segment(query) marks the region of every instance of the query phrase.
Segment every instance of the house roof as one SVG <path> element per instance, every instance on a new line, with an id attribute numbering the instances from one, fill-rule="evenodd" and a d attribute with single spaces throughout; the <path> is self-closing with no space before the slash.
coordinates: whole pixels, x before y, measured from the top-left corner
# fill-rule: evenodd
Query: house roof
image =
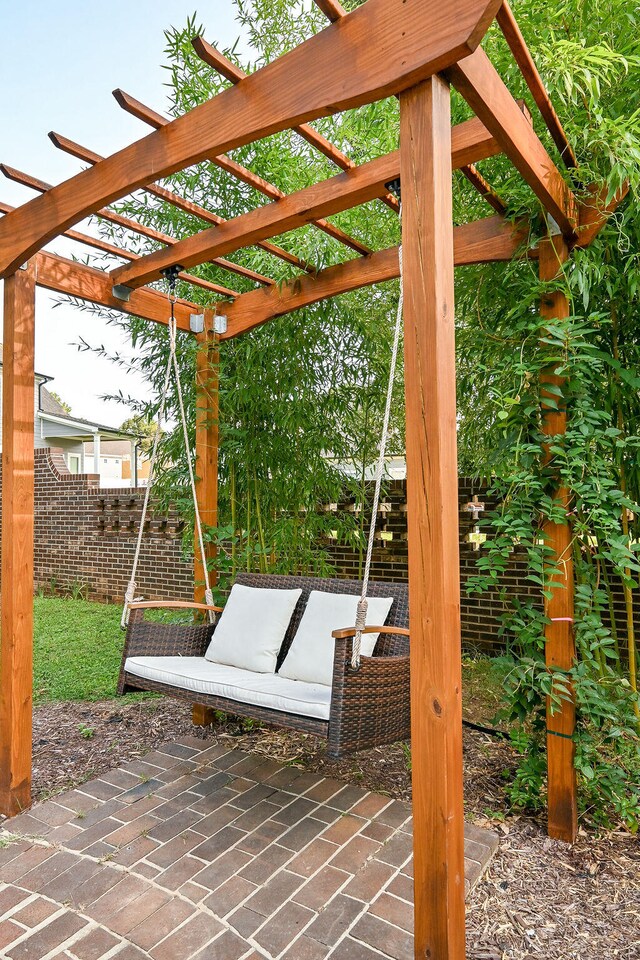
<path id="1" fill-rule="evenodd" d="M 92 434 L 96 432 L 103 434 L 109 434 L 118 439 L 136 439 L 138 434 L 123 431 L 117 427 L 112 427 L 69 414 L 63 406 L 43 384 L 50 381 L 54 378 L 36 372 L 35 376 L 41 381 L 39 393 L 39 412 L 43 419 L 56 423 L 59 420 L 65 421 L 71 426 L 76 425 L 80 428 L 84 426 L 91 428 L 88 432 Z M 0 368 L 2 365 L 3 345 L 0 341 Z"/>
<path id="2" fill-rule="evenodd" d="M 42 384 L 40 391 L 40 411 L 59 416 L 68 416 L 67 411 L 57 398 L 43 385 Z"/>
<path id="3" fill-rule="evenodd" d="M 138 435 L 133 433 L 85 419 L 64 413 L 62 414 L 50 412 L 41 409 L 40 412 L 42 419 L 54 423 L 63 421 L 72 426 L 91 428 L 85 433 L 92 433 L 109 434 L 118 439 L 135 439 Z"/>

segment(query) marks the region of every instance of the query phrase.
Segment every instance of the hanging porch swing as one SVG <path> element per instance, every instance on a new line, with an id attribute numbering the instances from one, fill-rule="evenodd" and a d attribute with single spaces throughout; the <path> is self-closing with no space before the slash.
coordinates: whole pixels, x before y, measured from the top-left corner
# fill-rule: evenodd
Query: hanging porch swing
<path id="1" fill-rule="evenodd" d="M 224 609 L 213 604 L 176 350 L 175 287 L 180 266 L 166 271 L 171 312 L 168 328 L 169 352 L 160 400 L 159 413 L 132 572 L 125 598 L 122 620 L 126 635 L 118 687 L 120 695 L 133 690 L 152 691 L 209 708 L 324 737 L 329 757 L 337 757 L 410 737 L 408 591 L 407 584 L 370 582 L 370 574 L 402 322 L 402 251 L 400 247 L 400 289 L 365 564 L 363 581 L 246 573 L 237 575 Z M 137 572 L 157 458 L 160 432 L 172 372 L 174 376 L 194 508 L 195 548 L 200 551 L 205 580 L 205 603 L 135 600 Z M 207 614 L 207 622 L 171 623 L 150 621 L 145 615 L 151 609 L 187 609 Z M 381 625 L 367 625 L 368 615 Z"/>

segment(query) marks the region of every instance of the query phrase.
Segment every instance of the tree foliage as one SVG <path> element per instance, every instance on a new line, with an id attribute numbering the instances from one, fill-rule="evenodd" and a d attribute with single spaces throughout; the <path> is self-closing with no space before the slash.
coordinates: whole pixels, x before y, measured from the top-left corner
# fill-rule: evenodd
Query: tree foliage
<path id="1" fill-rule="evenodd" d="M 569 488 L 576 583 L 577 666 L 567 675 L 544 666 L 544 615 L 540 603 L 523 603 L 505 595 L 501 630 L 514 662 L 505 691 L 505 708 L 522 760 L 510 790 L 515 805 L 537 806 L 541 797 L 546 698 L 559 705 L 572 682 L 578 701 L 577 765 L 581 775 L 582 805 L 603 819 L 617 815 L 632 827 L 638 823 L 637 695 L 634 689 L 635 648 L 632 627 L 638 580 L 640 397 L 639 353 L 640 223 L 636 202 L 640 176 L 640 115 L 636 94 L 640 79 L 638 8 L 621 0 L 560 0 L 552 8 L 541 0 L 517 0 L 514 10 L 579 160 L 571 185 L 585 199 L 589 183 L 605 184 L 610 197 L 627 181 L 630 194 L 591 248 L 576 252 L 559 280 L 571 300 L 571 317 L 544 326 L 538 314 L 539 297 L 550 288 L 539 282 L 536 261 L 524 255 L 508 265 L 460 268 L 456 275 L 460 467 L 465 474 L 490 476 L 501 506 L 486 522 L 492 531 L 470 589 L 480 592 L 495 588 L 516 547 L 527 555 L 530 581 L 544 592 L 554 571 L 541 532 L 546 519 L 560 517 L 553 493 L 559 483 Z M 213 536 L 232 547 L 220 553 L 228 568 L 327 571 L 322 536 L 335 535 L 364 543 L 356 523 L 317 512 L 317 504 L 337 499 L 344 482 L 334 461 L 364 466 L 374 458 L 388 369 L 393 314 L 399 285 L 390 283 L 309 307 L 223 345 L 220 364 L 221 521 Z M 327 25 L 314 4 L 279 0 L 235 0 L 242 43 L 224 53 L 250 73 Z M 334 166 L 295 134 L 286 131 L 233 151 L 233 157 L 288 193 L 336 173 Z M 393 98 L 316 122 L 317 127 L 358 164 L 398 146 L 398 101 Z M 197 58 L 189 39 L 201 29 L 195 20 L 166 32 L 170 114 L 178 116 L 229 84 Z M 208 162 L 169 178 L 178 193 L 229 219 L 265 202 L 265 197 Z M 504 156 L 482 163 L 482 171 L 509 205 L 508 216 L 529 222 L 529 249 L 548 231 L 540 205 Z M 378 201 L 332 218 L 341 228 L 377 250 L 399 241 L 398 217 Z M 166 204 L 139 195 L 119 205 L 121 211 L 178 238 L 203 228 L 201 222 Z M 276 239 L 279 244 L 318 269 L 347 258 L 350 252 L 311 225 Z M 566 379 L 556 402 L 567 407 L 569 427 L 566 437 L 552 439 L 550 463 L 546 461 L 542 438 L 540 376 L 549 369 Z M 165 332 L 134 321 L 130 324 L 139 368 L 157 386 L 166 348 Z M 530 100 L 527 88 L 495 24 L 483 44 L 514 95 Z M 165 493 L 186 502 L 179 436 L 169 432 L 163 443 Z M 256 246 L 231 258 L 282 283 L 296 274 L 295 269 Z M 489 214 L 484 202 L 460 174 L 454 176 L 454 220 L 464 222 Z M 198 268 L 199 275 L 242 291 L 253 284 L 209 264 Z M 194 343 L 180 336 L 180 356 L 187 386 L 194 381 Z M 402 376 L 399 372 L 393 430 L 401 453 L 403 432 Z M 534 126 L 561 170 L 562 160 L 535 109 Z M 453 93 L 453 122 L 469 117 L 468 106 Z M 624 586 L 626 609 L 614 607 L 614 584 Z M 202 291 L 184 287 L 190 299 L 208 302 Z M 154 411 L 142 404 L 138 412 L 148 418 Z M 140 253 L 154 245 L 138 240 Z"/>

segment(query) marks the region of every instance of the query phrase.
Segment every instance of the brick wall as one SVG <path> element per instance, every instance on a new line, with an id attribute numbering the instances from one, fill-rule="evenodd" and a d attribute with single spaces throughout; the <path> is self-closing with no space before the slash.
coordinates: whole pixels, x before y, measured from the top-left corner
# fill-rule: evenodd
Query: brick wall
<path id="1" fill-rule="evenodd" d="M 50 587 L 52 580 L 58 590 L 81 584 L 92 598 L 121 603 L 129 579 L 145 489 L 100 489 L 97 475 L 70 475 L 60 450 L 36 450 L 35 571 L 36 586 Z M 182 557 L 182 523 L 175 514 L 166 517 L 152 516 L 147 522 L 138 575 L 138 594 L 150 598 L 191 599 L 193 588 L 192 564 Z M 467 597 L 464 584 L 475 571 L 478 554 L 466 539 L 473 526 L 471 515 L 462 509 L 476 495 L 491 508 L 485 488 L 476 481 L 461 478 L 458 491 L 461 581 L 462 591 L 461 608 L 463 643 L 469 649 L 500 649 L 496 623 L 504 608 L 497 591 L 478 597 Z M 407 526 L 405 481 L 394 481 L 389 485 L 378 514 L 376 543 L 373 555 L 372 578 L 384 581 L 407 580 Z M 357 578 L 361 577 L 360 554 L 339 542 L 325 544 L 340 577 Z M 540 594 L 525 579 L 525 561 L 515 552 L 502 584 L 513 595 L 536 598 Z M 614 603 L 619 623 L 623 623 L 624 602 L 621 590 L 617 590 Z M 325 507 L 335 511 L 354 511 L 353 501 Z"/>
<path id="2" fill-rule="evenodd" d="M 461 583 L 461 617 L 463 642 L 466 648 L 482 650 L 499 649 L 501 645 L 497 635 L 498 618 L 504 609 L 497 590 L 479 597 L 467 596 L 465 588 L 467 580 L 475 573 L 478 554 L 467 538 L 473 527 L 473 518 L 463 508 L 476 494 L 488 509 L 494 505 L 487 496 L 485 487 L 477 481 L 460 477 L 458 492 Z M 377 532 L 372 562 L 372 579 L 387 581 L 406 581 L 408 576 L 407 557 L 407 528 L 406 483 L 402 480 L 391 482 L 381 502 L 377 522 Z M 361 574 L 360 553 L 334 541 L 328 545 L 328 550 L 340 576 L 357 579 Z M 531 596 L 535 598 L 537 591 L 525 579 L 525 562 L 515 554 L 501 585 L 522 597 Z M 353 503 L 346 502 L 332 506 L 338 511 L 354 509 Z M 369 517 L 367 513 L 365 527 L 368 534 Z"/>
<path id="3" fill-rule="evenodd" d="M 35 454 L 36 494 L 35 519 L 35 587 L 55 585 L 57 590 L 68 588 L 72 584 L 82 585 L 91 597 L 99 600 L 120 602 L 124 595 L 131 571 L 144 493 L 144 489 L 107 489 L 99 487 L 99 478 L 94 475 L 73 475 L 69 473 L 60 449 L 39 449 Z M 139 593 L 151 598 L 191 599 L 193 594 L 192 562 L 184 560 L 182 553 L 182 525 L 176 515 L 166 517 L 152 517 L 147 523 L 137 578 Z"/>

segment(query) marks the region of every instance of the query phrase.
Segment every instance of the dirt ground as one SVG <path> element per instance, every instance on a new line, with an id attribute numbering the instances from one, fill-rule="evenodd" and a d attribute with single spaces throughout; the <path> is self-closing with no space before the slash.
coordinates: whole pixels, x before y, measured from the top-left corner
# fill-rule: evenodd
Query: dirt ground
<path id="1" fill-rule="evenodd" d="M 582 831 L 574 847 L 547 839 L 543 822 L 529 817 L 507 815 L 503 794 L 504 772 L 514 764 L 509 744 L 475 731 L 464 730 L 466 818 L 500 832 L 500 847 L 486 876 L 473 893 L 468 906 L 468 958 L 476 960 L 640 960 L 640 840 L 623 831 L 595 836 Z M 188 705 L 162 699 L 146 699 L 133 702 L 125 700 L 87 704 L 67 703 L 37 707 L 34 719 L 34 795 L 39 800 L 147 752 L 160 741 L 194 733 Z M 200 732 L 204 738 L 233 738 L 235 746 L 360 784 L 402 799 L 410 799 L 411 791 L 407 754 L 400 745 L 378 749 L 337 762 L 326 759 L 321 743 L 310 736 L 286 733 L 267 728 L 249 730 L 233 722 Z"/>

